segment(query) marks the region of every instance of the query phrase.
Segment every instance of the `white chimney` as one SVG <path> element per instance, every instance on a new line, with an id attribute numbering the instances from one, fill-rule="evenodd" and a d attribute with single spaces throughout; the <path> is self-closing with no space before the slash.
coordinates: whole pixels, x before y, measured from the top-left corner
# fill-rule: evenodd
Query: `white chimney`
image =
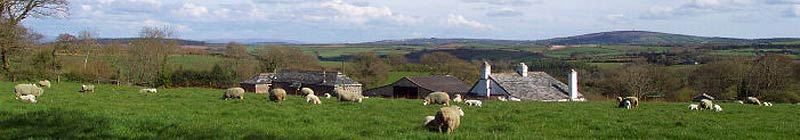
<path id="1" fill-rule="evenodd" d="M 578 99 L 577 95 L 578 93 L 578 76 L 577 72 L 573 69 L 571 69 L 571 73 L 569 75 L 569 94 L 570 100 L 574 101 Z"/>
<path id="2" fill-rule="evenodd" d="M 481 68 L 481 77 L 479 78 L 484 79 L 489 79 L 489 77 L 491 73 L 491 67 L 487 61 L 484 61 L 484 62 Z"/>
<path id="3" fill-rule="evenodd" d="M 527 77 L 528 75 L 528 66 L 524 63 L 520 63 L 518 67 L 517 68 L 517 73 L 521 76 L 523 77 Z"/>

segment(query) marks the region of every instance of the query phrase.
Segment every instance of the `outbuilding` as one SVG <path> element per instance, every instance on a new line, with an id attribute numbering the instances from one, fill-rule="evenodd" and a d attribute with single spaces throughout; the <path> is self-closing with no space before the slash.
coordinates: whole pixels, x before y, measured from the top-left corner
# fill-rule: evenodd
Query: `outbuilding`
<path id="1" fill-rule="evenodd" d="M 430 93 L 440 91 L 449 93 L 451 96 L 455 94 L 460 94 L 464 95 L 468 93 L 469 85 L 455 77 L 447 75 L 449 76 L 426 76 L 404 77 L 394 83 L 365 91 L 365 96 L 370 96 L 390 98 L 420 99 L 426 96 Z"/>

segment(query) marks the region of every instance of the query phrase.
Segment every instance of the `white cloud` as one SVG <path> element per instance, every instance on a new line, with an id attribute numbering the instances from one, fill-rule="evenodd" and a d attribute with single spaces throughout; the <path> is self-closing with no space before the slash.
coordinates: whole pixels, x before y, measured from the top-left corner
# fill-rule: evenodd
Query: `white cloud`
<path id="1" fill-rule="evenodd" d="M 537 0 L 462 0 L 463 2 L 474 3 L 479 3 L 495 5 L 499 5 L 516 6 L 528 6 L 534 4 L 538 4 L 542 3 L 541 1 Z"/>
<path id="2" fill-rule="evenodd" d="M 490 25 L 486 24 L 480 22 L 467 19 L 462 15 L 459 15 L 451 14 L 446 21 L 447 24 L 454 26 L 465 26 L 470 28 L 481 29 L 493 29 L 494 27 Z"/>
<path id="3" fill-rule="evenodd" d="M 792 6 L 791 10 L 794 15 L 794 16 L 799 17 L 800 17 L 800 4 L 796 4 Z"/>
<path id="4" fill-rule="evenodd" d="M 710 14 L 724 13 L 737 12 L 760 12 L 759 6 L 763 5 L 768 2 L 761 1 L 749 0 L 691 0 L 690 2 L 682 4 L 678 6 L 659 6 L 651 7 L 649 11 L 644 15 L 640 17 L 643 19 L 664 19 L 681 16 L 692 16 Z"/>
<path id="5" fill-rule="evenodd" d="M 199 6 L 192 3 L 184 3 L 184 4 L 175 10 L 174 9 L 173 14 L 181 16 L 193 17 L 198 18 L 203 17 L 207 15 L 209 11 L 208 8 L 207 8 L 203 6 Z"/>
<path id="6" fill-rule="evenodd" d="M 511 8 L 501 8 L 501 9 L 494 11 L 493 11 L 486 13 L 486 16 L 493 17 L 512 17 L 521 16 L 525 14 L 523 13 Z"/>
<path id="7" fill-rule="evenodd" d="M 144 21 L 132 23 L 133 24 L 129 25 L 135 28 L 146 27 L 166 27 L 173 28 L 175 31 L 180 32 L 187 32 L 192 30 L 188 27 L 189 26 L 179 24 L 175 24 L 153 19 L 145 19 Z"/>
<path id="8" fill-rule="evenodd" d="M 340 0 L 334 0 L 320 4 L 321 8 L 335 11 L 335 14 L 331 15 L 305 15 L 304 18 L 315 19 L 329 19 L 333 20 L 346 22 L 359 24 L 363 24 L 369 22 L 373 20 L 388 20 L 393 21 L 397 23 L 404 24 L 412 24 L 418 21 L 416 18 L 408 16 L 396 14 L 388 7 L 382 7 L 362 6 L 346 3 Z"/>

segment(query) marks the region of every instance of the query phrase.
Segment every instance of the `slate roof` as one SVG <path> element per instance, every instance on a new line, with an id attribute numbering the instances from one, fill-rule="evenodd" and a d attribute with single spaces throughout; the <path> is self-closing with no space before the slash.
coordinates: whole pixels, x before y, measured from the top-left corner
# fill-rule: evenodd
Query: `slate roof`
<path id="1" fill-rule="evenodd" d="M 699 101 L 703 99 L 707 99 L 714 100 L 716 99 L 714 97 L 709 95 L 705 93 L 701 94 L 697 96 L 696 95 L 693 99 L 693 101 Z"/>
<path id="2" fill-rule="evenodd" d="M 523 77 L 516 73 L 501 73 L 491 74 L 490 77 L 492 79 L 500 85 L 502 89 L 506 91 L 511 96 L 524 100 L 560 100 L 569 99 L 568 86 L 552 77 L 548 74 L 544 72 L 528 72 L 528 77 Z M 583 98 L 582 94 L 578 93 L 578 98 Z"/>
<path id="3" fill-rule="evenodd" d="M 330 86 L 344 84 L 359 84 L 359 83 L 346 76 L 341 74 L 338 72 L 309 71 L 297 70 L 280 70 L 275 76 L 274 81 L 278 82 L 297 83 L 312 85 L 328 85 Z"/>
<path id="4" fill-rule="evenodd" d="M 433 91 L 442 91 L 450 93 L 467 93 L 471 87 L 464 82 L 452 76 L 419 76 L 417 77 L 406 77 L 408 80 L 422 88 L 427 89 Z"/>
<path id="5" fill-rule="evenodd" d="M 270 84 L 275 77 L 274 74 L 270 73 L 263 73 L 252 77 L 249 79 L 242 82 L 240 83 L 251 84 Z"/>

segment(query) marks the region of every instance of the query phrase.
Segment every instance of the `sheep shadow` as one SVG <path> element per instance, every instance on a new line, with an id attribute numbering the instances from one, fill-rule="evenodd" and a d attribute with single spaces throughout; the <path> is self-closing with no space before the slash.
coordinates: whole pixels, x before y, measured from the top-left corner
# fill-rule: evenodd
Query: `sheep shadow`
<path id="1" fill-rule="evenodd" d="M 108 131 L 110 127 L 108 119 L 104 118 L 90 116 L 85 113 L 77 111 L 68 111 L 56 109 L 42 111 L 30 112 L 19 114 L 13 114 L 6 112 L 0 112 L 0 135 L 8 139 L 116 139 Z"/>

